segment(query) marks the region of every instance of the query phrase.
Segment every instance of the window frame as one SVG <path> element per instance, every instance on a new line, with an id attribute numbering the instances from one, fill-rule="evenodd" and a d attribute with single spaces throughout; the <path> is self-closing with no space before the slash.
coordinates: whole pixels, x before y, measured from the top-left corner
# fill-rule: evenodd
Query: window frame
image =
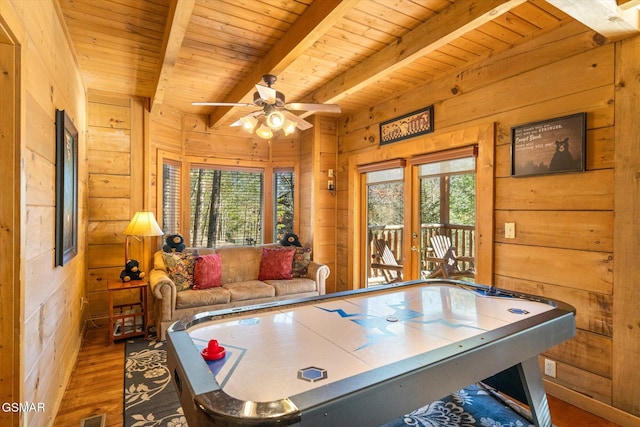
<path id="1" fill-rule="evenodd" d="M 264 182 L 263 203 L 263 243 L 274 242 L 275 214 L 275 199 L 274 189 L 275 181 L 274 174 L 278 171 L 288 170 L 294 172 L 294 182 L 300 183 L 299 166 L 295 163 L 281 162 L 275 164 L 257 161 L 243 161 L 240 166 L 238 160 L 214 157 L 183 156 L 171 152 L 158 150 L 156 170 L 157 175 L 157 195 L 156 206 L 157 218 L 162 228 L 163 184 L 163 167 L 166 159 L 172 162 L 178 162 L 181 166 L 181 204 L 184 205 L 184 200 L 189 200 L 190 170 L 194 167 L 202 166 L 208 168 L 217 168 L 227 170 L 238 170 L 253 171 L 260 170 L 263 174 Z M 177 231 L 183 236 L 186 242 L 190 242 L 191 215 L 189 202 L 186 206 L 181 206 L 180 221 L 182 229 Z M 294 187 L 294 233 L 299 234 L 299 192 Z"/>

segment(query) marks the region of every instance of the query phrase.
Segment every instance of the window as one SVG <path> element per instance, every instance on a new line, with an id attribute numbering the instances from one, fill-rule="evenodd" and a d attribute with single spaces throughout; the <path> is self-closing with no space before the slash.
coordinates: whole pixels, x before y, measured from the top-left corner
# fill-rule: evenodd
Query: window
<path id="1" fill-rule="evenodd" d="M 295 172 L 292 166 L 272 168 L 258 161 L 240 167 L 224 160 L 215 164 L 209 164 L 209 159 L 182 158 L 171 153 L 159 152 L 158 216 L 163 230 L 166 234 L 180 233 L 184 236 L 186 245 L 190 247 L 216 247 L 226 245 L 250 245 L 281 241 L 286 233 L 295 232 L 296 201 Z"/>
<path id="2" fill-rule="evenodd" d="M 475 225 L 475 157 L 470 157 L 424 164 L 419 166 L 420 188 L 420 202 L 421 224 L 434 223 L 466 225 Z"/>
<path id="3" fill-rule="evenodd" d="M 190 173 L 190 245 L 194 247 L 213 247 L 230 244 L 243 245 L 259 244 L 263 242 L 263 191 L 264 183 L 262 171 L 223 169 L 216 169 L 212 167 L 193 166 Z"/>
<path id="4" fill-rule="evenodd" d="M 274 241 L 281 241 L 285 234 L 293 232 L 294 228 L 294 171 L 286 170 L 288 171 L 274 171 L 274 228 L 273 233 Z"/>
<path id="5" fill-rule="evenodd" d="M 165 159 L 162 166 L 162 211 L 161 216 L 162 230 L 167 234 L 175 234 L 180 232 L 180 223 L 181 199 L 180 195 L 181 181 L 181 166 L 179 162 Z"/>

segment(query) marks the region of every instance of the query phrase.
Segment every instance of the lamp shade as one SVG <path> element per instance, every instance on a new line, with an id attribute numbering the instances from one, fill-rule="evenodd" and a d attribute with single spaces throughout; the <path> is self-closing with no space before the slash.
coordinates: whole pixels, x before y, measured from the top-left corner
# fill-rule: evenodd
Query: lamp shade
<path id="1" fill-rule="evenodd" d="M 251 116 L 247 116 L 240 119 L 243 128 L 250 133 L 252 133 L 258 122 L 258 121 L 255 117 Z"/>
<path id="2" fill-rule="evenodd" d="M 164 234 L 164 233 L 157 223 L 154 214 L 151 212 L 147 212 L 141 211 L 136 213 L 131 221 L 125 229 L 124 234 L 128 236 L 159 236 Z"/>
<path id="3" fill-rule="evenodd" d="M 268 139 L 272 137 L 273 135 L 273 131 L 268 127 L 263 124 L 256 130 L 256 134 L 260 137 L 264 139 Z"/>
<path id="4" fill-rule="evenodd" d="M 292 121 L 287 119 L 284 124 L 283 129 L 284 134 L 287 136 L 294 132 L 296 128 L 296 123 Z"/>

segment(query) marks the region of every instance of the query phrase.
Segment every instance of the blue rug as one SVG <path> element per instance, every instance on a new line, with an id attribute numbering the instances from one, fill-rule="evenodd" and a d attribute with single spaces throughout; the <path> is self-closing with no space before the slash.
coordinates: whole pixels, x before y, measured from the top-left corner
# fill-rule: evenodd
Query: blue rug
<path id="1" fill-rule="evenodd" d="M 503 397 L 493 389 L 481 383 L 470 386 L 440 400 L 433 402 L 387 424 L 383 427 L 413 426 L 436 427 L 526 427 L 533 426 L 529 413 L 519 405 Z"/>
<path id="2" fill-rule="evenodd" d="M 166 361 L 166 343 L 153 340 L 136 339 L 127 341 L 125 353 L 124 427 L 133 427 L 163 426 L 170 427 L 188 427 L 173 385 Z M 416 410 L 385 425 L 385 427 L 411 426 L 426 427 L 532 427 L 528 412 L 515 403 L 506 399 L 489 387 L 482 384 L 475 384 L 437 401 Z"/>

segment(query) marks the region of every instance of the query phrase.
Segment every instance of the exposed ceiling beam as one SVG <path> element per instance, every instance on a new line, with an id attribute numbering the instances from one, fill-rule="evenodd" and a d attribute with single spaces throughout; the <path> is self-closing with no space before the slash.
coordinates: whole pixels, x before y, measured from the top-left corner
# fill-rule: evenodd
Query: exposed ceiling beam
<path id="1" fill-rule="evenodd" d="M 640 6 L 640 0 L 617 0 L 617 4 L 621 9 L 626 10 L 635 7 Z"/>
<path id="2" fill-rule="evenodd" d="M 635 7 L 624 10 L 617 5 L 616 0 L 583 0 L 579 1 L 573 0 L 545 0 L 549 3 L 603 36 L 609 41 L 615 41 L 633 35 L 638 34 L 639 30 L 638 23 L 638 11 Z"/>
<path id="3" fill-rule="evenodd" d="M 156 73 L 155 89 L 150 104 L 151 110 L 157 104 L 162 104 L 164 97 L 166 87 L 172 75 L 185 34 L 195 5 L 195 0 L 172 0 L 168 14 L 160 60 L 158 69 Z"/>
<path id="4" fill-rule="evenodd" d="M 351 93 L 361 90 L 387 75 L 432 52 L 459 37 L 522 4 L 527 0 L 493 0 L 487 1 L 464 0 L 458 1 L 442 12 L 407 34 L 395 43 L 390 45 L 352 68 L 335 79 L 313 94 L 313 101 L 325 103 L 337 103 Z M 309 116 L 305 112 L 301 117 Z"/>
<path id="5" fill-rule="evenodd" d="M 270 73 L 275 75 L 279 74 L 289 65 L 304 51 L 312 45 L 334 25 L 336 20 L 340 18 L 357 4 L 360 0 L 324 0 L 313 2 L 283 37 L 271 50 L 268 55 L 258 62 L 248 74 L 239 82 L 222 102 L 238 102 L 255 92 L 255 84 L 259 82 L 264 74 Z M 219 107 L 209 115 L 209 126 L 213 127 L 231 114 L 231 107 Z"/>

